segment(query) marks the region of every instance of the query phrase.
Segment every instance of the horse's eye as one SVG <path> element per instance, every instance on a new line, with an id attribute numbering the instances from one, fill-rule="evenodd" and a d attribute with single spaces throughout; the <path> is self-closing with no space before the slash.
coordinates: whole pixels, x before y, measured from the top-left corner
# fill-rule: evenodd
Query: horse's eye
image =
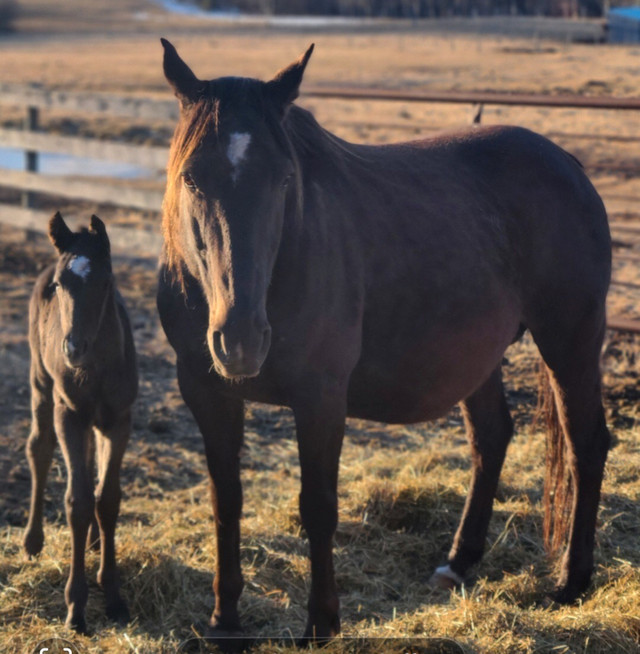
<path id="1" fill-rule="evenodd" d="M 59 284 L 57 281 L 53 281 L 50 285 L 50 288 L 55 291 L 56 290 L 59 288 Z"/>
<path id="2" fill-rule="evenodd" d="M 184 184 L 189 190 L 194 191 L 198 188 L 192 176 L 188 173 L 183 173 L 182 176 L 183 182 Z"/>

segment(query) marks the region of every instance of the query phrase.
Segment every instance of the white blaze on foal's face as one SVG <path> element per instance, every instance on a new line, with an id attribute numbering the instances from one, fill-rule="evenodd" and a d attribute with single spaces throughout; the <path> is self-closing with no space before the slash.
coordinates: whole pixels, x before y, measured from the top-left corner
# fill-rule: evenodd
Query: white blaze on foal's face
<path id="1" fill-rule="evenodd" d="M 90 272 L 90 260 L 86 256 L 80 255 L 79 256 L 75 256 L 68 262 L 67 268 L 74 274 L 78 276 L 83 280 L 86 280 Z"/>
<path id="2" fill-rule="evenodd" d="M 232 181 L 235 183 L 239 177 L 241 164 L 245 160 L 247 149 L 251 141 L 251 134 L 244 132 L 235 132 L 230 135 L 229 144 L 227 150 L 227 157 L 232 166 L 232 174 L 231 172 Z"/>

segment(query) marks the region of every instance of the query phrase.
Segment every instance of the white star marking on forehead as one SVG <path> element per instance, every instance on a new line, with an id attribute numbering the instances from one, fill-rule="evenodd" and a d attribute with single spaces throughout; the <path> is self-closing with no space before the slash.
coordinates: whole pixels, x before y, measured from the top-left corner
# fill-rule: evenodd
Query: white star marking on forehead
<path id="1" fill-rule="evenodd" d="M 229 144 L 227 150 L 227 156 L 233 168 L 231 175 L 234 184 L 237 180 L 240 172 L 240 166 L 246 156 L 246 152 L 251 140 L 251 135 L 248 133 L 235 132 L 230 135 Z"/>
<path id="2" fill-rule="evenodd" d="M 90 261 L 87 257 L 80 255 L 81 256 L 76 256 L 71 259 L 68 264 L 67 267 L 72 273 L 80 277 L 85 281 L 90 272 Z"/>

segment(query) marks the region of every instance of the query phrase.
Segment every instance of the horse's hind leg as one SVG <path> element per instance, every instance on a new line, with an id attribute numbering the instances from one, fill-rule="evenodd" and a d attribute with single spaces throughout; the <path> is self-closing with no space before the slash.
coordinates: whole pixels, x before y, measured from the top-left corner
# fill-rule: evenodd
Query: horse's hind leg
<path id="1" fill-rule="evenodd" d="M 41 382 L 32 370 L 31 385 L 32 428 L 27 443 L 26 451 L 31 473 L 31 494 L 29 516 L 24 538 L 24 546 L 26 553 L 30 556 L 37 555 L 42 549 L 44 541 L 43 524 L 43 508 L 45 483 L 52 460 L 56 439 L 53 422 L 53 410 L 52 387 L 51 379 Z"/>
<path id="2" fill-rule="evenodd" d="M 479 561 L 483 553 L 494 498 L 507 447 L 513 433 L 513 425 L 506 401 L 502 382 L 501 369 L 497 368 L 486 382 L 473 394 L 462 403 L 467 435 L 472 451 L 472 480 L 461 520 L 446 565 L 437 569 L 431 578 L 430 584 L 445 588 L 452 588 L 462 583 L 465 575 L 471 566 Z"/>
<path id="3" fill-rule="evenodd" d="M 101 556 L 98 581 L 105 595 L 107 618 L 124 624 L 129 621 L 129 613 L 126 603 L 120 594 L 119 575 L 116 562 L 115 545 L 115 531 L 121 502 L 120 470 L 123 457 L 129 438 L 131 426 L 131 416 L 129 410 L 119 417 L 116 423 L 103 433 L 94 428 L 98 456 L 98 472 L 99 476 L 95 505 L 100 531 Z"/>
<path id="4" fill-rule="evenodd" d="M 605 328 L 604 311 L 592 314 L 572 329 L 559 329 L 557 325 L 531 329 L 547 367 L 557 410 L 560 428 L 558 432 L 567 450 L 564 458 L 569 466 L 571 491 L 562 493 L 568 502 L 566 508 L 559 497 L 547 497 L 546 511 L 558 513 L 569 511 L 568 530 L 568 542 L 561 565 L 561 572 L 555 595 L 556 600 L 563 603 L 574 601 L 589 585 L 592 570 L 596 520 L 605 462 L 610 442 L 601 396 L 600 353 Z"/>

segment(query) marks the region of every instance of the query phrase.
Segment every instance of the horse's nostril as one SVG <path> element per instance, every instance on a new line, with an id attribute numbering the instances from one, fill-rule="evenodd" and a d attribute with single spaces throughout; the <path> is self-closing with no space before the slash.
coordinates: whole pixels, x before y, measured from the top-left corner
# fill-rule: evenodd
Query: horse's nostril
<path id="1" fill-rule="evenodd" d="M 265 354 L 269 350 L 271 341 L 271 337 L 272 331 L 270 325 L 263 330 L 262 337 L 262 343 L 261 354 Z"/>
<path id="2" fill-rule="evenodd" d="M 87 353 L 88 347 L 88 341 L 86 340 L 81 341 L 80 344 L 76 344 L 70 337 L 66 337 L 62 343 L 62 350 L 65 355 L 70 359 L 80 357 Z"/>
<path id="3" fill-rule="evenodd" d="M 66 356 L 71 357 L 76 354 L 76 348 L 71 339 L 68 337 L 63 340 L 62 347 L 63 352 Z"/>
<path id="4" fill-rule="evenodd" d="M 215 331 L 213 334 L 213 345 L 215 354 L 222 363 L 226 362 L 228 358 L 228 353 L 225 346 L 224 336 L 221 331 Z"/>

